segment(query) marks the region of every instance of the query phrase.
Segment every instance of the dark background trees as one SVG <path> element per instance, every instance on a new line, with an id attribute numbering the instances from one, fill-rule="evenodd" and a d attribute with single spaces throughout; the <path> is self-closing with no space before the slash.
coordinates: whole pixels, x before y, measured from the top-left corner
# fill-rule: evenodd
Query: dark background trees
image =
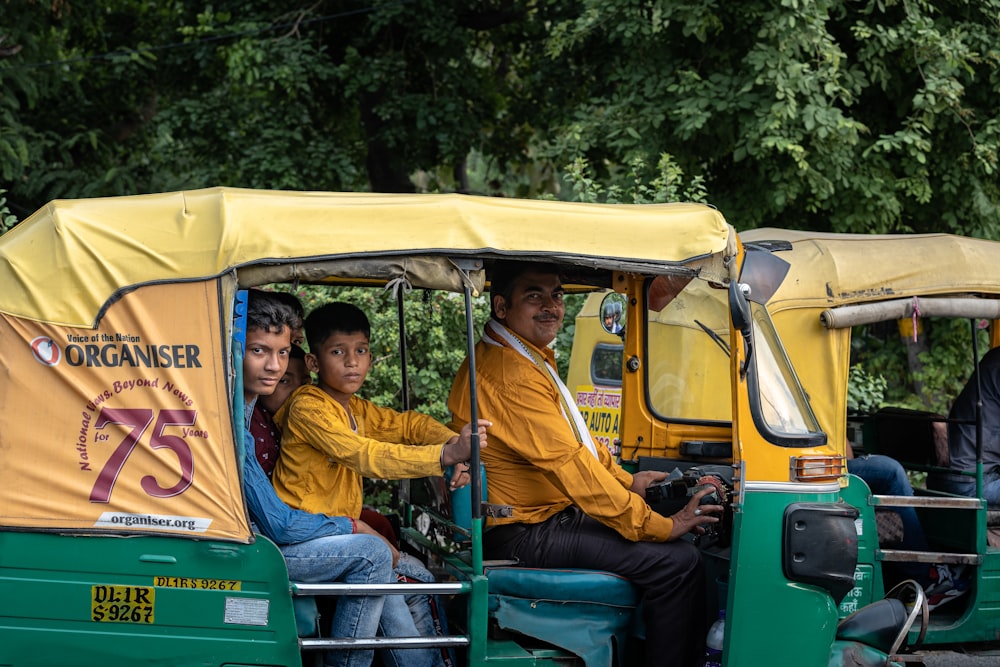
<path id="1" fill-rule="evenodd" d="M 730 3 L 617 0 L 477 0 L 213 2 L 120 0 L 4 0 L 0 5 L 0 176 L 15 214 L 22 217 L 51 198 L 121 194 L 218 185 L 296 189 L 400 191 L 435 189 L 532 196 L 546 192 L 567 197 L 562 176 L 573 159 L 584 158 L 604 185 L 631 180 L 628 167 L 638 157 L 651 170 L 665 153 L 687 176 L 703 178 L 707 195 L 739 227 L 770 225 L 856 232 L 949 231 L 995 237 L 998 218 L 1000 0 L 965 2 L 797 0 Z"/>
<path id="2" fill-rule="evenodd" d="M 1000 129 L 1000 1 L 855 0 L 712 1 L 640 0 L 217 0 L 209 5 L 185 0 L 0 0 L 0 225 L 6 228 L 52 199 L 142 193 L 219 185 L 300 190 L 455 191 L 526 197 L 545 196 L 651 200 L 691 195 L 717 205 L 737 228 L 772 226 L 858 232 L 946 231 L 1000 239 L 998 156 Z"/>

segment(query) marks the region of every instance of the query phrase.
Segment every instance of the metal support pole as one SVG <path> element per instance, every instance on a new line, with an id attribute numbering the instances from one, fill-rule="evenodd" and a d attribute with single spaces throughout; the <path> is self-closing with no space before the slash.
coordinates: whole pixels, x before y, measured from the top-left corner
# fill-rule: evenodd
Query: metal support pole
<path id="1" fill-rule="evenodd" d="M 472 427 L 470 468 L 471 478 L 471 504 L 472 559 L 474 574 L 483 574 L 482 533 L 482 484 L 480 464 L 480 442 L 476 425 L 479 421 L 477 398 L 475 352 L 475 327 L 471 288 L 467 280 L 464 290 L 465 310 L 466 318 L 467 354 L 470 400 L 470 423 Z"/>
<path id="2" fill-rule="evenodd" d="M 970 319 L 972 338 L 974 373 L 976 380 L 976 406 L 975 410 L 976 420 L 976 496 L 982 498 L 984 489 L 983 480 L 983 421 L 982 380 L 979 372 L 980 368 L 978 348 L 978 339 L 975 319 Z"/>

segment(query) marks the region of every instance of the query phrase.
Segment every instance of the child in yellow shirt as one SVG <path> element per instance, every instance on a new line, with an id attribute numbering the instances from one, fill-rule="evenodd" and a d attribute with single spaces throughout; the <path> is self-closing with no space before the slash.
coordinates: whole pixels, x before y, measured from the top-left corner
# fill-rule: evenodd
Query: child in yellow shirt
<path id="1" fill-rule="evenodd" d="M 359 517 L 363 499 L 363 477 L 399 479 L 441 475 L 445 467 L 458 464 L 453 488 L 467 483 L 471 428 L 467 424 L 459 435 L 432 418 L 413 411 L 400 412 L 380 406 L 357 396 L 371 366 L 370 325 L 366 314 L 351 304 L 336 302 L 319 307 L 305 319 L 305 329 L 310 351 L 305 358 L 310 371 L 318 375 L 318 383 L 298 388 L 274 418 L 282 432 L 281 452 L 272 478 L 279 497 L 292 507 L 318 513 Z M 486 446 L 487 421 L 480 421 L 477 428 L 482 448 Z"/>

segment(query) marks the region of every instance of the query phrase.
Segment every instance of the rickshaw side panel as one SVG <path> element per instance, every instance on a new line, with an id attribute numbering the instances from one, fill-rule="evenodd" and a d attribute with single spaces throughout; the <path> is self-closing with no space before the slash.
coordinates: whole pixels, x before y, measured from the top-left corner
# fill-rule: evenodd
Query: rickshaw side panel
<path id="1" fill-rule="evenodd" d="M 113 534 L 166 534 L 213 539 L 249 541 L 251 534 L 242 498 L 232 419 L 229 349 L 226 341 L 230 304 L 221 280 L 141 286 L 110 302 L 95 328 L 72 327 L 23 319 L 0 313 L 0 366 L 8 371 L 0 387 L 0 447 L 5 461 L 0 470 L 0 527 L 30 530 L 63 530 Z"/>
<path id="2" fill-rule="evenodd" d="M 81 667 L 103 667 L 114 664 L 182 666 L 236 664 L 300 665 L 300 660 L 287 574 L 281 554 L 273 544 L 263 539 L 251 544 L 145 536 L 128 537 L 82 536 L 0 531 L 0 664 L 21 666 L 71 664 Z"/>
<path id="3" fill-rule="evenodd" d="M 94 329 L 0 315 L 0 360 L 9 373 L 0 387 L 0 445 L 5 457 L 0 480 L 0 664 L 49 665 L 71 662 L 76 665 L 143 664 L 184 665 L 259 664 L 298 665 L 300 660 L 287 573 L 281 554 L 269 541 L 254 541 L 243 505 L 230 402 L 229 319 L 235 280 L 218 279 L 139 286 L 108 301 Z"/>
<path id="4" fill-rule="evenodd" d="M 787 580 L 783 571 L 782 517 L 790 503 L 832 503 L 836 494 L 748 491 L 742 507 L 734 515 L 731 575 L 727 604 L 725 657 L 727 667 L 759 667 L 762 656 L 767 656 L 767 665 L 827 665 L 838 622 L 837 608 L 829 593 L 820 587 Z"/>

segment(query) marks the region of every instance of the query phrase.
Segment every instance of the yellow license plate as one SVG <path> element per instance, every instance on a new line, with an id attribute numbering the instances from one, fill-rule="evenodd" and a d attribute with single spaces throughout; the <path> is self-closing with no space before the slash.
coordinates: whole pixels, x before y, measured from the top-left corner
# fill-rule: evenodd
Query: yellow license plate
<path id="1" fill-rule="evenodd" d="M 235 580 L 226 580 L 199 578 L 178 577 L 172 576 L 155 576 L 153 579 L 154 586 L 161 587 L 206 590 L 231 591 L 241 591 L 241 581 Z"/>
<path id="2" fill-rule="evenodd" d="M 150 624 L 154 623 L 155 588 L 146 586 L 94 585 L 92 589 L 92 600 L 91 607 L 92 621 L 99 622 L 108 622 Z"/>

